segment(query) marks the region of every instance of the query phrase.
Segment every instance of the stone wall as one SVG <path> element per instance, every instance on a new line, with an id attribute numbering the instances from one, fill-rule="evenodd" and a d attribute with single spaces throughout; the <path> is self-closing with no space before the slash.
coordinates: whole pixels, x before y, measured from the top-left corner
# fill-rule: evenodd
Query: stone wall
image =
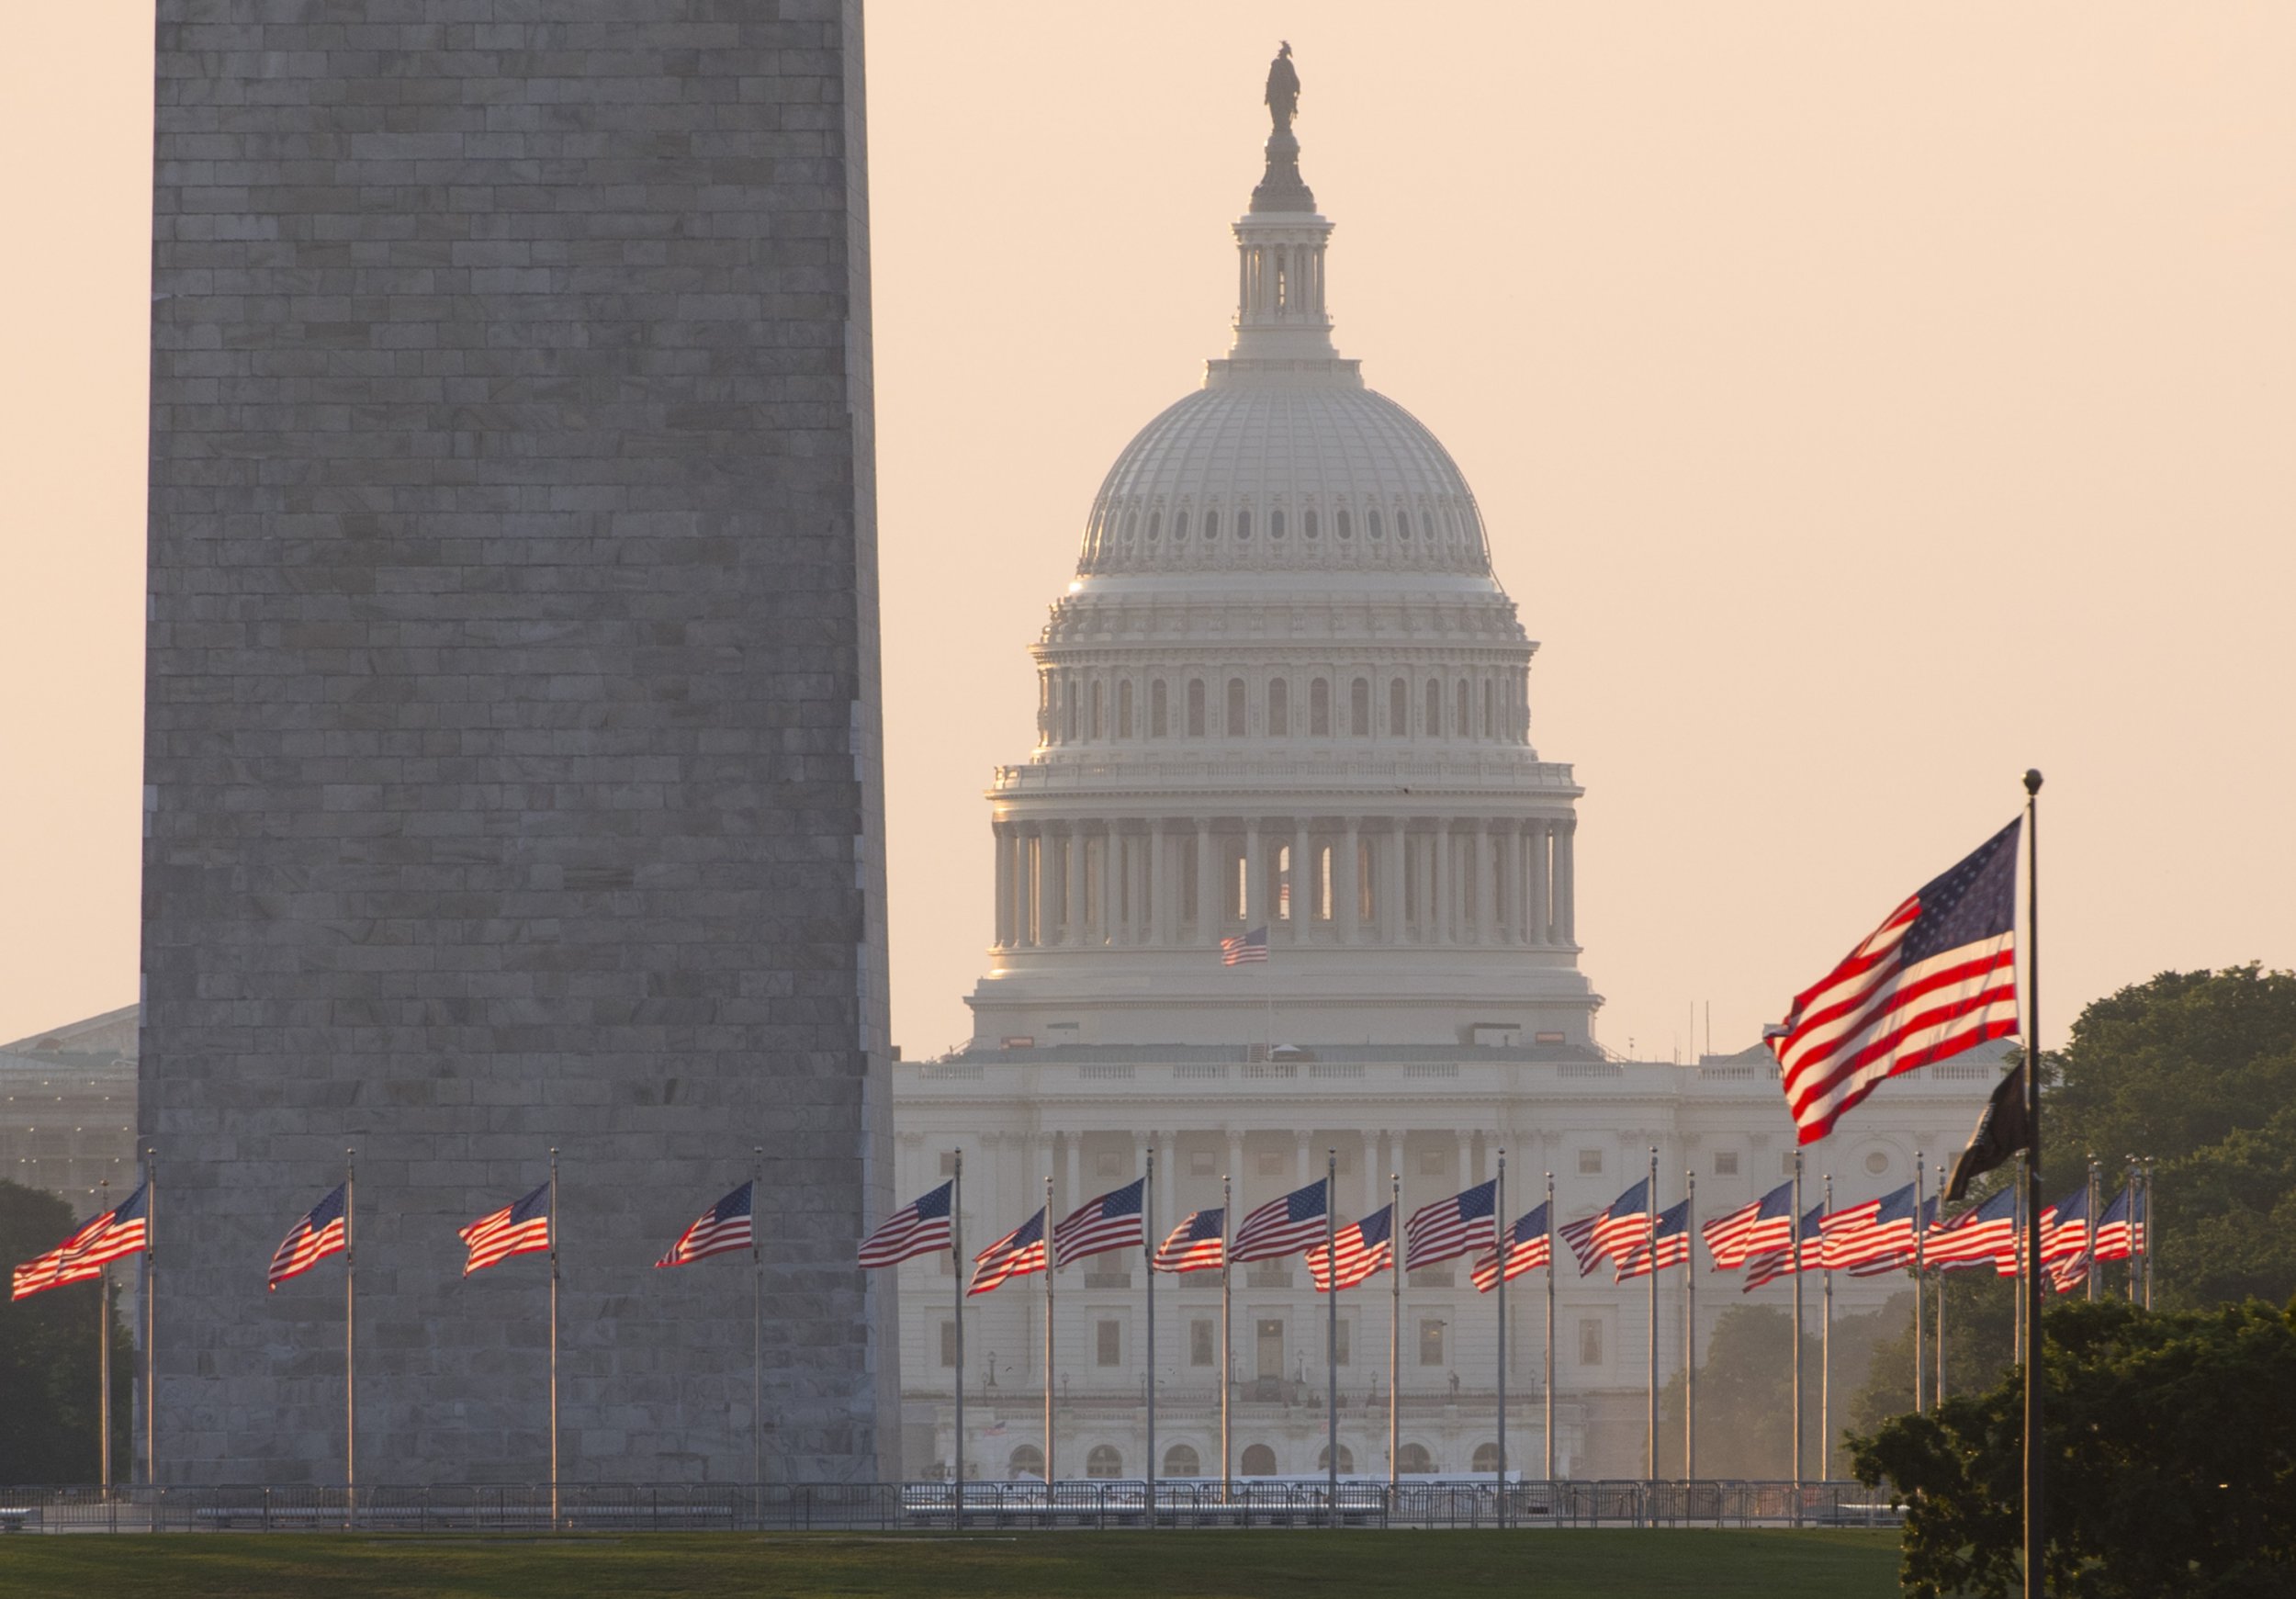
<path id="1" fill-rule="evenodd" d="M 357 1152 L 360 1481 L 540 1480 L 548 1470 L 548 1261 L 526 1256 L 465 1280 L 456 1228 L 540 1184 L 561 1152 L 563 1478 L 744 1481 L 750 1476 L 752 1275 L 747 1256 L 651 1270 L 668 1242 L 761 1158 L 769 1480 L 872 1479 L 897 1458 L 893 1297 L 853 1267 L 856 1236 L 885 1207 L 888 1145 L 866 203 L 859 5 L 829 0 L 159 0 L 141 1132 L 160 1155 L 158 1474 L 166 1482 L 341 1481 L 343 1471 L 342 1263 L 265 1293 L 269 1253 Z"/>

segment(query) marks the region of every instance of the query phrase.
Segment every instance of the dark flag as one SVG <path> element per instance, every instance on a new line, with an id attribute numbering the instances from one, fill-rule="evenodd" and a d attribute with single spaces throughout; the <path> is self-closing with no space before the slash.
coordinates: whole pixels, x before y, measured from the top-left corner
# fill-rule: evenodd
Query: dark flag
<path id="1" fill-rule="evenodd" d="M 1998 1083 L 1978 1121 L 1969 1143 L 1955 1162 L 1944 1198 L 1947 1203 L 1961 1201 L 1975 1178 L 2001 1165 L 2017 1154 L 2032 1148 L 2032 1132 L 2027 1110 L 2025 1066 L 2021 1062 Z"/>

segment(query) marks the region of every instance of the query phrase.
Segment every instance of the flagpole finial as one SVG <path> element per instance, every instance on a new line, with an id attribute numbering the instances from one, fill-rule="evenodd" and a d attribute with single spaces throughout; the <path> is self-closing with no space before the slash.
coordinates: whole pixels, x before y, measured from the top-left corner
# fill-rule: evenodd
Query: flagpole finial
<path id="1" fill-rule="evenodd" d="M 2023 785 L 2030 795 L 2035 795 L 2043 785 L 2043 780 L 2042 772 L 2037 769 L 2030 769 L 2024 773 Z"/>

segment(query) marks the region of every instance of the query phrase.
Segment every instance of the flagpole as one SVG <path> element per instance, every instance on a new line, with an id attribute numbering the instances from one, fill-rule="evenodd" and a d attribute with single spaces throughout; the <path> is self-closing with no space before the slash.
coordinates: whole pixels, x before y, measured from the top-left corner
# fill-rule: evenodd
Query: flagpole
<path id="1" fill-rule="evenodd" d="M 1830 1338 L 1833 1288 L 1832 1273 L 1829 1269 L 1821 1275 L 1821 1361 L 1819 1406 L 1821 1476 L 1828 1481 L 1832 1479 L 1831 1462 L 1833 1437 L 1830 1423 Z M 1830 1173 L 1826 1173 L 1821 1181 L 1827 1213 L 1830 1213 L 1834 1206 Z"/>
<path id="2" fill-rule="evenodd" d="M 145 1175 L 146 1244 L 143 1256 L 145 1479 L 146 1487 L 157 1487 L 155 1413 L 156 1407 L 155 1309 L 156 1279 L 156 1154 L 147 1146 L 145 1153 Z"/>
<path id="3" fill-rule="evenodd" d="M 2095 1253 L 2098 1227 L 2098 1214 L 2100 1196 L 2099 1165 L 2092 1153 L 2088 1160 L 2086 1233 L 2087 1238 L 2086 1300 L 2092 1303 L 2097 1301 L 2098 1263 Z"/>
<path id="4" fill-rule="evenodd" d="M 560 1470 L 558 1394 L 559 1206 L 557 1150 L 554 1145 L 549 1152 L 549 1222 L 548 1227 L 550 1270 L 549 1317 L 549 1375 L 548 1379 L 551 1510 L 553 1526 L 558 1523 L 560 1508 L 559 1473 Z"/>
<path id="5" fill-rule="evenodd" d="M 1146 1164 L 1142 1199 L 1142 1256 L 1146 1266 L 1146 1441 L 1147 1527 L 1153 1531 L 1156 1524 L 1156 1494 L 1157 1463 L 1155 1428 L 1155 1275 L 1149 1222 L 1154 1215 L 1154 1146 L 1152 1143 L 1146 1153 Z"/>
<path id="6" fill-rule="evenodd" d="M 2154 1306 L 2154 1267 L 2153 1242 L 2154 1223 L 2152 1179 L 2153 1157 L 2149 1155 L 2143 1158 L 2143 1222 L 2141 1234 L 2144 1270 L 2143 1308 L 2149 1312 Z"/>
<path id="7" fill-rule="evenodd" d="M 952 1272 L 952 1301 L 955 1323 L 956 1364 L 954 1378 L 954 1423 L 955 1439 L 953 1478 L 956 1489 L 955 1521 L 961 1531 L 963 1524 L 965 1473 L 967 1440 L 964 1424 L 964 1281 L 962 1232 L 962 1154 L 961 1148 L 955 1152 L 951 1206 L 951 1225 Z"/>
<path id="8" fill-rule="evenodd" d="M 2012 1362 L 2021 1362 L 2023 1348 L 2023 1321 L 2025 1311 L 2022 1246 L 2026 1193 L 2026 1154 L 2020 1149 L 2016 1155 L 2016 1196 L 2012 1206 L 2013 1233 L 2012 1246 L 2013 1318 Z"/>
<path id="9" fill-rule="evenodd" d="M 761 1495 L 763 1443 L 762 1424 L 764 1369 L 763 1350 L 763 1270 L 762 1267 L 760 1199 L 762 1192 L 762 1146 L 753 1146 L 753 1167 L 750 1193 L 753 1279 L 753 1357 L 752 1475 L 753 1490 Z M 962 1382 L 962 1349 L 960 1341 L 958 1376 Z"/>
<path id="10" fill-rule="evenodd" d="M 2128 1202 L 2127 1222 L 2130 1240 L 2127 1274 L 2127 1299 L 2132 1307 L 2138 1303 L 2138 1267 L 2139 1242 L 2143 1236 L 2140 1222 L 2142 1213 L 2137 1158 L 2133 1154 L 2125 1156 L 2125 1181 Z"/>
<path id="11" fill-rule="evenodd" d="M 356 1524 L 355 1463 L 356 1420 L 355 1390 L 355 1148 L 346 1148 L 344 1202 L 345 1301 L 345 1460 L 347 1519 L 354 1527 Z"/>
<path id="12" fill-rule="evenodd" d="M 1803 1196 L 1804 1163 L 1802 1151 L 1797 1145 L 1794 1156 L 1791 1243 L 1793 1272 L 1793 1332 L 1791 1402 L 1791 1470 L 1797 1491 L 1795 1499 L 1795 1520 L 1798 1526 L 1800 1498 L 1799 1488 L 1804 1477 L 1803 1448 L 1803 1379 L 1800 1360 L 1804 1322 Z"/>
<path id="13" fill-rule="evenodd" d="M 2028 794 L 2026 826 L 2028 860 L 2026 1036 L 2026 1106 L 2032 1156 L 2026 1174 L 2027 1212 L 2023 1240 L 2025 1325 L 2022 1332 L 2024 1465 L 2023 1599 L 2043 1599 L 2044 1539 L 2043 1394 L 2040 1368 L 2041 1289 L 2039 1221 L 2042 1209 L 2041 1045 L 2039 1015 L 2038 858 L 2037 794 L 2044 780 L 2038 770 L 2029 770 L 2022 780 Z"/>
<path id="14" fill-rule="evenodd" d="M 1544 1400 L 1544 1480 L 1551 1484 L 1555 1474 L 1555 1381 L 1556 1278 L 1553 1251 L 1554 1223 L 1554 1183 L 1551 1169 L 1545 1174 L 1546 1200 L 1545 1211 L 1548 1262 L 1545 1300 Z M 1500 1268 L 1503 1274 L 1506 1262 L 1503 1259 Z"/>
<path id="15" fill-rule="evenodd" d="M 1646 1244 L 1649 1254 L 1646 1417 L 1646 1461 L 1648 1481 L 1655 1483 L 1660 1474 L 1656 1454 L 1658 1434 L 1657 1413 L 1657 1380 L 1659 1363 L 1659 1278 L 1657 1250 L 1657 1222 L 1659 1209 L 1658 1149 L 1651 1145 L 1649 1154 L 1649 1184 L 1647 1203 Z"/>
<path id="16" fill-rule="evenodd" d="M 1043 1387 L 1044 1478 L 1048 1513 L 1052 1506 L 1054 1463 L 1053 1359 L 1055 1302 L 1052 1241 L 1053 1177 L 1048 1173 L 1044 1179 L 1044 1202 L 1041 1219 L 1040 1246 L 1042 1250 L 1044 1290 Z"/>
<path id="17" fill-rule="evenodd" d="M 1494 1181 L 1493 1228 L 1498 1258 L 1499 1277 L 1495 1289 L 1498 1347 L 1495 1385 L 1497 1401 L 1495 1492 L 1498 1500 L 1500 1526 L 1506 1526 L 1506 1380 L 1507 1351 L 1506 1297 L 1507 1234 L 1505 1195 L 1505 1151 L 1502 1147 L 1497 1153 Z"/>
<path id="18" fill-rule="evenodd" d="M 1337 1263 L 1335 1257 L 1335 1193 L 1336 1151 L 1334 1145 L 1327 1149 L 1327 1175 L 1325 1183 L 1327 1316 L 1327 1437 L 1328 1472 L 1327 1526 L 1338 1527 L 1336 1490 L 1339 1470 L 1336 1389 Z"/>
<path id="19" fill-rule="evenodd" d="M 1230 1240 L 1232 1234 L 1232 1174 L 1222 1174 L 1223 1195 L 1221 1251 L 1220 1424 L 1221 1460 L 1221 1503 L 1228 1503 L 1232 1493 L 1230 1428 L 1231 1391 L 1232 1386 L 1230 1345 L 1232 1319 L 1231 1290 Z"/>
<path id="20" fill-rule="evenodd" d="M 109 1327 L 111 1282 L 108 1264 L 99 1267 L 99 1481 L 107 1499 L 111 1486 L 110 1387 L 109 1382 L 110 1351 Z M 99 1216 L 108 1211 L 108 1178 L 99 1179 Z"/>
<path id="21" fill-rule="evenodd" d="M 1391 1263 L 1388 1435 L 1390 1492 L 1399 1484 L 1399 1402 L 1397 1385 L 1400 1370 L 1400 1302 L 1405 1261 L 1401 1223 L 1400 1170 L 1390 1170 L 1390 1214 L 1395 1220 L 1390 1228 Z M 1390 1139 L 1399 1165 L 1401 1161 L 1400 1139 Z"/>
<path id="22" fill-rule="evenodd" d="M 1695 1480 L 1695 1306 L 1696 1258 L 1698 1234 L 1695 1208 L 1695 1168 L 1686 1170 L 1685 1235 L 1690 1253 L 1685 1262 L 1686 1271 L 1684 1365 L 1684 1481 L 1686 1484 Z"/>
<path id="23" fill-rule="evenodd" d="M 1934 1332 L 1935 1356 L 1935 1372 L 1932 1399 L 1933 1408 L 1941 1408 L 1946 1397 L 1946 1365 L 1945 1296 L 1946 1276 L 1944 1269 L 1941 1267 L 1936 1280 L 1937 1305 Z"/>
<path id="24" fill-rule="evenodd" d="M 1924 1360 L 1925 1345 L 1923 1225 L 1926 1172 L 1923 1152 L 1916 1150 L 1916 1177 L 1913 1214 L 1915 1285 L 1913 1335 L 1913 1409 L 1917 1416 L 1925 1413 Z"/>

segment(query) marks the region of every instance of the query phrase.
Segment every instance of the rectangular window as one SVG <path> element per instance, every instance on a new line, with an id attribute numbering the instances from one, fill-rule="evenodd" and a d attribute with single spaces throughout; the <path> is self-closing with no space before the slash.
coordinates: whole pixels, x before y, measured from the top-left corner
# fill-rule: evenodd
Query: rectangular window
<path id="1" fill-rule="evenodd" d="M 1320 875 L 1317 902 L 1317 919 L 1326 921 L 1334 919 L 1335 903 L 1333 885 L 1334 850 L 1328 845 L 1314 850 Z"/>
<path id="2" fill-rule="evenodd" d="M 1604 1151 L 1598 1149 L 1581 1149 L 1578 1153 L 1578 1170 L 1582 1175 L 1600 1175 L 1604 1169 Z"/>
<path id="3" fill-rule="evenodd" d="M 1218 1364 L 1216 1323 L 1209 1319 L 1197 1319 L 1190 1323 L 1189 1362 L 1192 1367 L 1211 1368 Z"/>
<path id="4" fill-rule="evenodd" d="M 1446 1323 L 1442 1320 L 1425 1319 L 1420 1322 L 1418 1330 L 1419 1363 L 1422 1367 L 1440 1367 L 1446 1364 Z"/>
<path id="5" fill-rule="evenodd" d="M 1109 1368 L 1119 1366 L 1121 1360 L 1120 1323 L 1114 1320 L 1100 1320 L 1096 1324 L 1096 1363 L 1098 1367 Z"/>
<path id="6" fill-rule="evenodd" d="M 1717 1151 L 1715 1155 L 1714 1171 L 1716 1176 L 1737 1176 L 1739 1170 L 1739 1153 L 1735 1151 Z"/>
<path id="7" fill-rule="evenodd" d="M 940 1324 L 940 1363 L 943 1368 L 953 1368 L 957 1366 L 958 1347 L 958 1323 L 952 1319 L 941 1321 Z"/>
<path id="8" fill-rule="evenodd" d="M 1579 1349 L 1580 1364 L 1584 1367 L 1601 1367 L 1604 1362 L 1604 1324 L 1600 1319 L 1587 1318 L 1579 1322 Z"/>

